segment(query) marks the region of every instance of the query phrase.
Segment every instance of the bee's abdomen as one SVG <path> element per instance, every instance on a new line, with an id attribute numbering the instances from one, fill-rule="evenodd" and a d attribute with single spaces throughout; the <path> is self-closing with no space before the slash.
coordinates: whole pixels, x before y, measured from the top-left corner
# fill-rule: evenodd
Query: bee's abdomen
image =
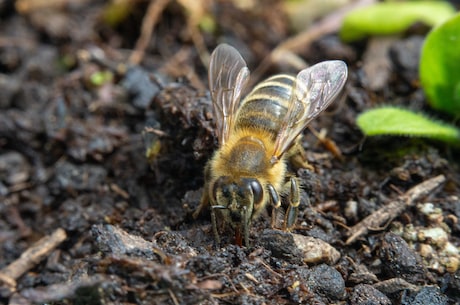
<path id="1" fill-rule="evenodd" d="M 276 137 L 282 120 L 286 113 L 292 88 L 295 78 L 289 75 L 276 75 L 258 84 L 246 98 L 242 102 L 237 116 L 235 128 L 240 129 L 250 129 L 267 130 Z"/>

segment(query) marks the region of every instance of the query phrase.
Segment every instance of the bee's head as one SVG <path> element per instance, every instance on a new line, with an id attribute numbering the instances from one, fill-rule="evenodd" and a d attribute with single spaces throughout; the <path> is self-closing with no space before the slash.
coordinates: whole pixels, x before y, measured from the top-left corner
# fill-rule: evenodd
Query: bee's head
<path id="1" fill-rule="evenodd" d="M 260 204 L 263 199 L 263 188 L 260 182 L 254 178 L 243 178 L 236 180 L 236 181 L 227 176 L 222 176 L 215 181 L 212 190 L 212 208 L 218 209 L 222 209 L 224 214 L 228 216 L 228 220 L 232 226 L 237 226 L 241 224 L 249 224 L 254 209 L 254 205 Z"/>

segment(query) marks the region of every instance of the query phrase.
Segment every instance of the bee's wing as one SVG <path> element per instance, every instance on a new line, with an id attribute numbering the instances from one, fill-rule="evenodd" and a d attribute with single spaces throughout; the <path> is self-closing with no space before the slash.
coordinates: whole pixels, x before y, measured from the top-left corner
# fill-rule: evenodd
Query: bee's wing
<path id="1" fill-rule="evenodd" d="M 344 85 L 347 79 L 347 66 L 343 61 L 335 60 L 322 62 L 299 72 L 296 78 L 295 83 L 292 89 L 288 109 L 285 117 L 282 122 L 275 144 L 275 150 L 272 158 L 272 162 L 276 162 L 291 146 L 296 138 L 305 128 L 309 122 L 327 108 L 340 92 Z"/>
<path id="2" fill-rule="evenodd" d="M 221 44 L 212 52 L 210 63 L 208 76 L 213 105 L 213 111 L 220 147 L 227 141 L 230 132 L 234 123 L 235 114 L 238 108 L 242 92 L 249 78 L 249 70 L 244 60 L 238 51 L 234 48 L 226 44 Z"/>

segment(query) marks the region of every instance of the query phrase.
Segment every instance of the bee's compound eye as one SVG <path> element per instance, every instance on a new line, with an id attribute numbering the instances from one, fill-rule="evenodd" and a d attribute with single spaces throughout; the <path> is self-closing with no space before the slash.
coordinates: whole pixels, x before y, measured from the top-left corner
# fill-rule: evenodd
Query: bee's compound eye
<path id="1" fill-rule="evenodd" d="M 263 198 L 263 189 L 260 183 L 257 179 L 248 179 L 248 181 L 247 182 L 251 189 L 254 197 L 254 204 L 260 204 Z"/>
<path id="2" fill-rule="evenodd" d="M 215 204 L 216 202 L 217 204 L 217 193 L 219 189 L 222 192 L 228 191 L 228 187 L 229 181 L 228 183 L 229 178 L 226 176 L 220 176 L 214 183 L 212 189 L 212 198 Z"/>

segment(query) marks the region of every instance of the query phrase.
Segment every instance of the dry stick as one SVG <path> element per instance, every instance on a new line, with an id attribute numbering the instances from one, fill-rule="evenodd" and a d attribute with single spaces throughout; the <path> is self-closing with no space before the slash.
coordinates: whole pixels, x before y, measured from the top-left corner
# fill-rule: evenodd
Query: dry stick
<path id="1" fill-rule="evenodd" d="M 309 47 L 312 42 L 325 35 L 336 32 L 340 29 L 344 18 L 349 12 L 359 7 L 366 6 L 376 2 L 375 0 L 359 0 L 348 5 L 327 16 L 309 27 L 304 31 L 291 38 L 286 40 L 275 48 L 268 56 L 266 56 L 252 74 L 250 88 L 254 85 L 276 60 L 279 55 L 286 51 L 297 53 Z"/>
<path id="2" fill-rule="evenodd" d="M 16 280 L 46 257 L 67 238 L 66 233 L 63 229 L 59 228 L 50 235 L 42 238 L 24 252 L 22 254 L 19 258 L 1 270 L 0 271 L 0 282 L 2 281 L 9 286 L 10 289 L 14 290 L 16 286 Z"/>
<path id="3" fill-rule="evenodd" d="M 27 14 L 32 13 L 39 10 L 48 9 L 61 9 L 71 5 L 73 1 L 74 3 L 82 6 L 86 2 L 90 2 L 87 0 L 83 1 L 79 0 L 77 1 L 61 0 L 17 0 L 15 3 L 15 7 L 17 11 L 21 14 Z"/>
<path id="4" fill-rule="evenodd" d="M 358 239 L 358 238 L 367 233 L 370 228 L 377 228 L 390 221 L 399 215 L 408 207 L 414 204 L 415 201 L 420 198 L 427 195 L 432 192 L 441 184 L 446 180 L 445 175 L 440 175 L 427 180 L 415 186 L 410 189 L 396 200 L 381 208 L 368 216 L 359 223 L 352 227 L 349 232 L 350 237 L 347 239 L 346 244 L 349 245 Z"/>
<path id="5" fill-rule="evenodd" d="M 142 60 L 149 42 L 150 41 L 155 24 L 158 22 L 159 17 L 166 7 L 169 4 L 170 0 L 151 0 L 146 14 L 143 20 L 141 30 L 141 34 L 138 40 L 137 40 L 135 48 L 129 59 L 130 64 L 134 65 L 138 65 Z"/>

